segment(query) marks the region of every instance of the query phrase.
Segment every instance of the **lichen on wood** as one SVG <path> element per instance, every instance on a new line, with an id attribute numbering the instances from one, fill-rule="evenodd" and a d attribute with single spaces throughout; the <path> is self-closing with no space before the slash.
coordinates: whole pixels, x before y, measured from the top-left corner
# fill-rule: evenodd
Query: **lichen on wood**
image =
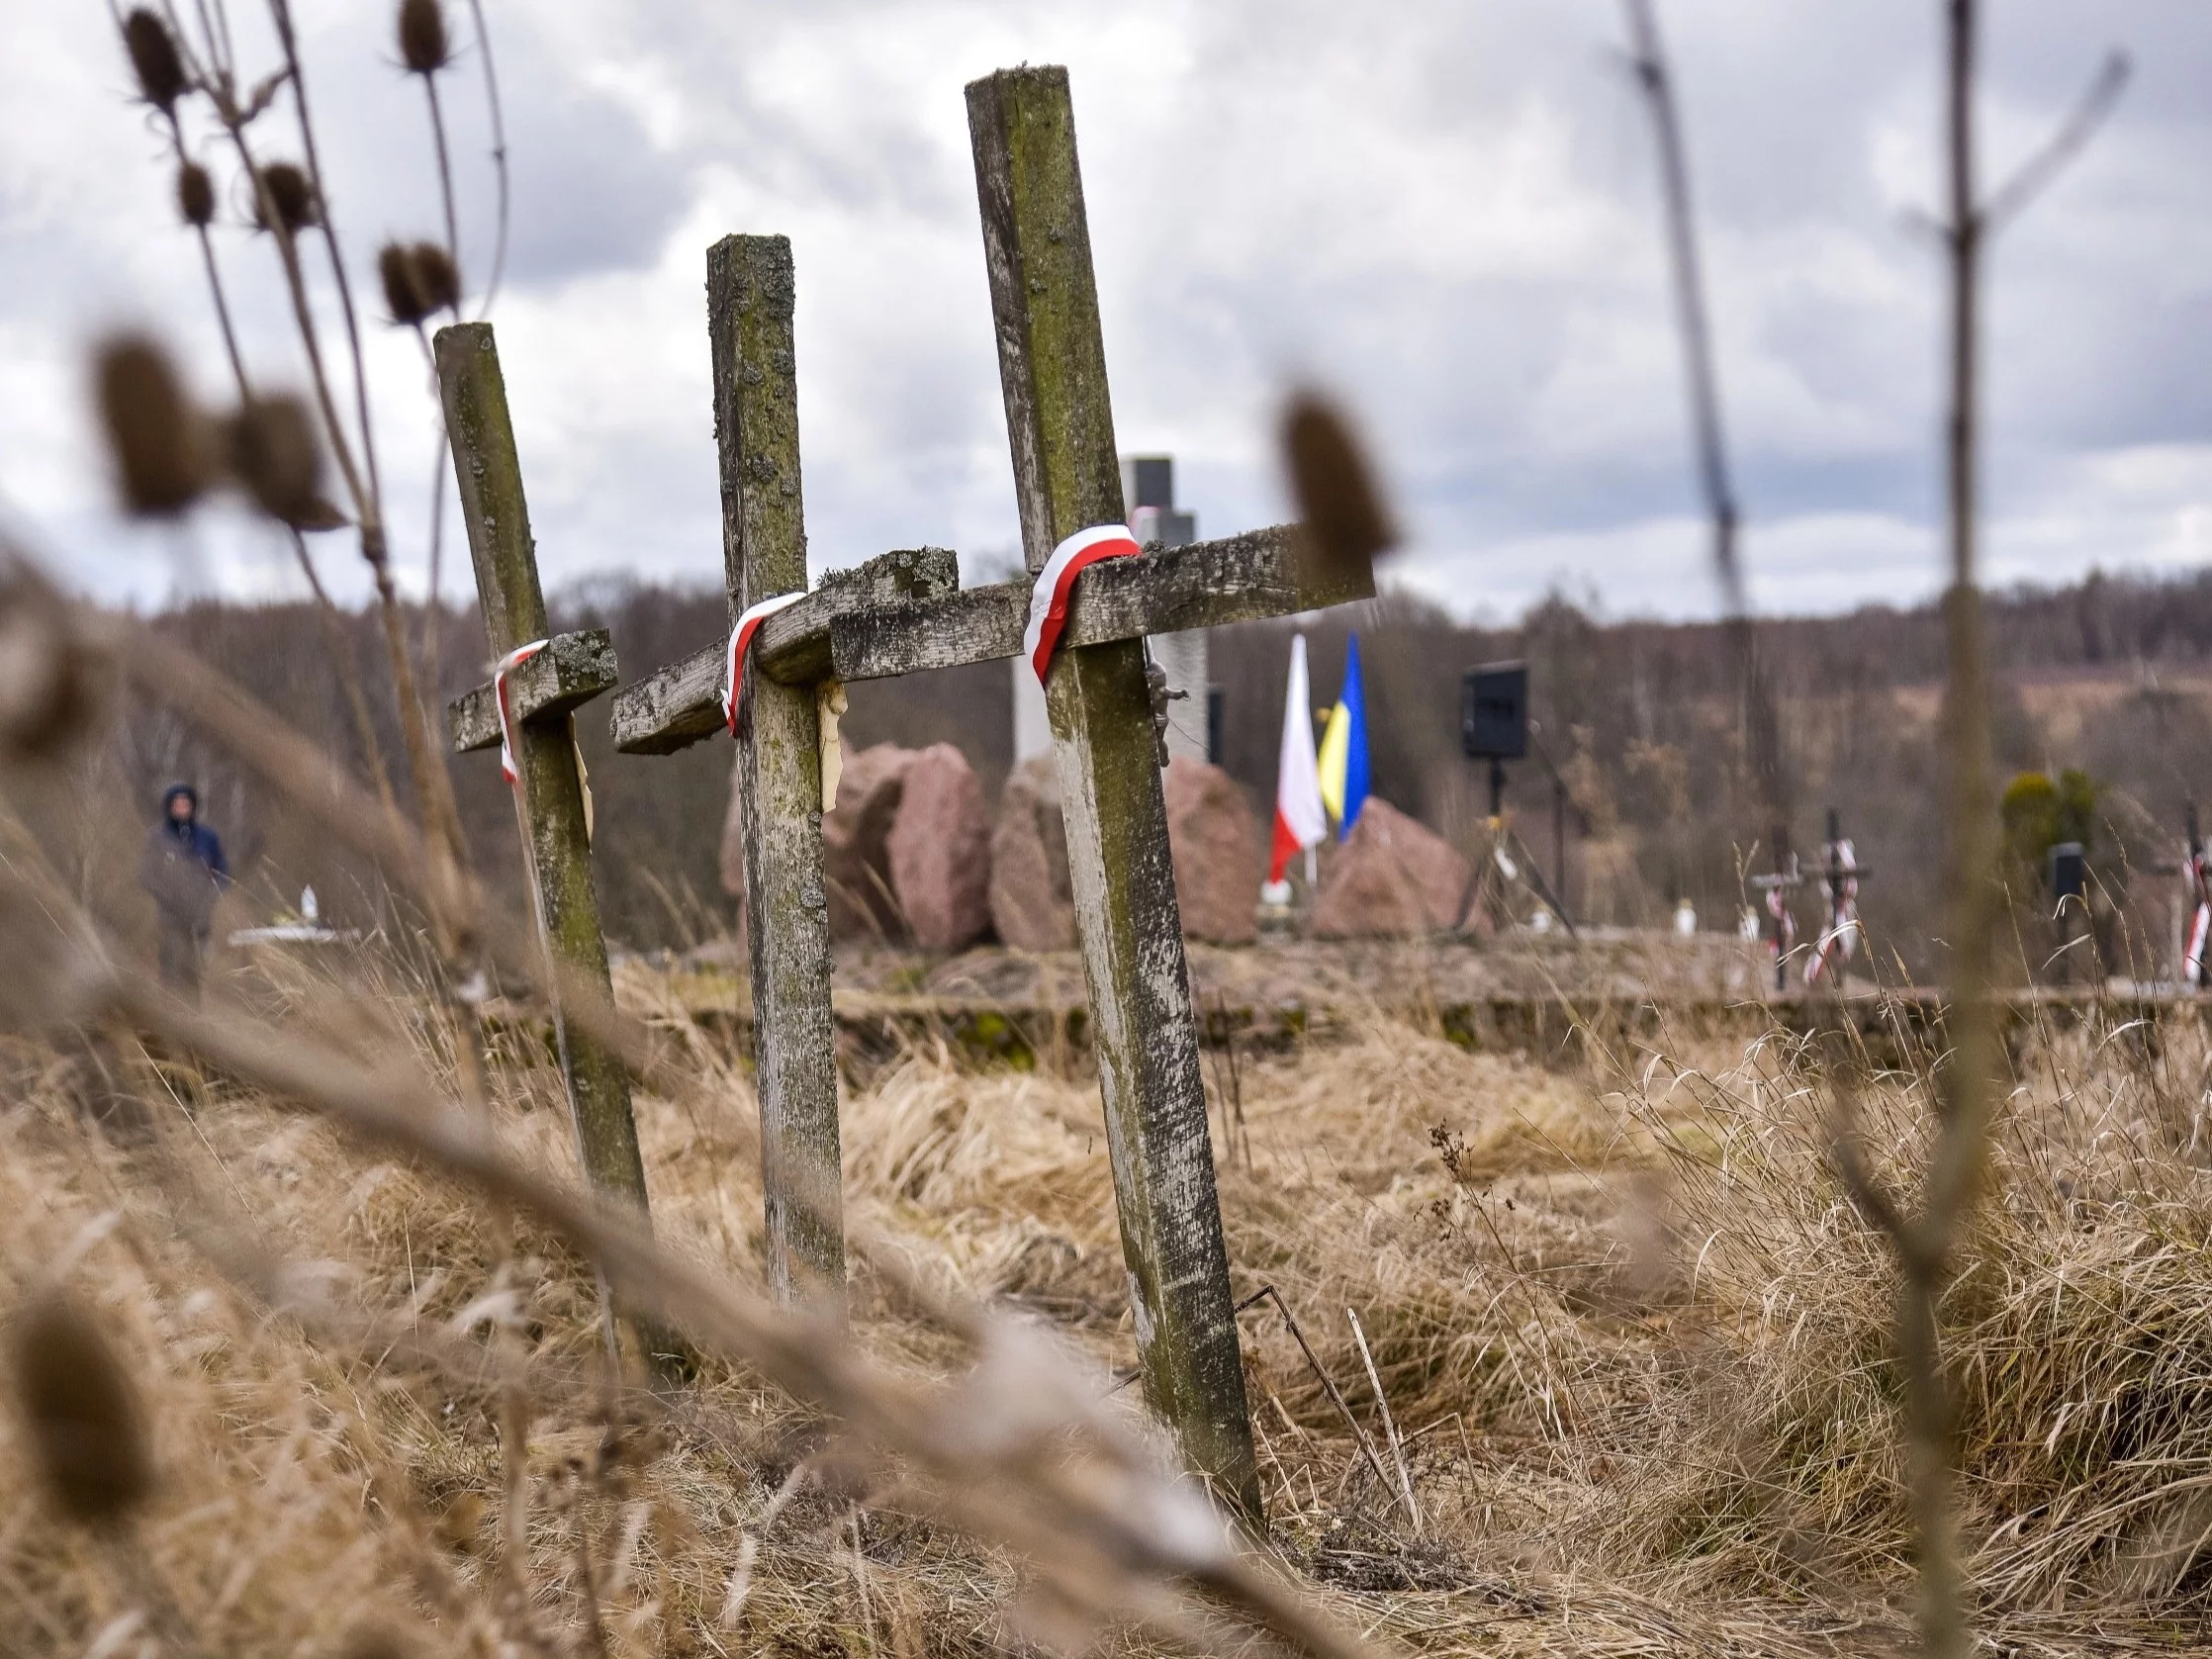
<path id="1" fill-rule="evenodd" d="M 784 686 L 750 668 L 738 732 L 737 783 L 745 798 L 745 867 L 770 1279 L 779 1296 L 841 1312 L 845 1278 L 837 1091 L 831 1015 L 828 896 L 822 864 L 820 752 L 816 701 L 811 688 Z M 792 327 L 794 281 L 789 243 L 784 237 L 729 236 L 708 250 L 709 336 L 723 511 L 726 591 L 732 622 L 754 601 L 805 588 L 807 578 Z"/>
<path id="2" fill-rule="evenodd" d="M 465 524 L 490 646 L 496 656 L 547 634 L 547 622 L 507 396 L 491 324 L 460 323 L 438 331 L 434 350 Z M 570 969 L 612 992 L 591 859 L 587 811 L 574 735 L 573 702 L 553 701 L 517 723 L 514 746 L 519 806 L 546 948 Z M 647 1190 L 625 1067 L 612 1050 L 562 1019 L 556 1006 L 556 1027 L 582 1169 L 589 1182 L 646 1211 Z M 580 636 L 563 636 L 575 645 L 556 654 L 548 669 L 557 683 L 565 660 L 575 676 L 599 659 Z M 611 678 L 611 644 L 603 667 Z"/>
<path id="3" fill-rule="evenodd" d="M 1231 1510 L 1257 1524 L 1261 1502 L 1221 1228 L 1200 1064 L 1141 642 L 1132 639 L 1061 650 L 1047 688 L 1122 1239 L 1147 1400 L 1173 1431 L 1184 1457 Z M 1002 71 L 968 85 L 968 99 L 1003 387 L 1027 563 L 1038 570 L 1060 539 L 1087 525 L 1122 522 L 1124 508 L 1066 72 L 1055 66 Z"/>

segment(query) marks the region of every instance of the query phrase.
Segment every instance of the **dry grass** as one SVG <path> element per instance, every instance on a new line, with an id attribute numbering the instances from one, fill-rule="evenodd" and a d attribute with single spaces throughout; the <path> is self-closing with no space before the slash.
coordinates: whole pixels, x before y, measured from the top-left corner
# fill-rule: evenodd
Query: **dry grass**
<path id="1" fill-rule="evenodd" d="M 130 1546 L 62 1526 L 27 1496 L 0 1520 L 0 1576 L 23 1652 L 155 1653 L 168 1619 L 204 1652 L 323 1654 L 371 1627 L 399 1629 L 412 1651 L 945 1653 L 1086 1639 L 1003 1552 L 967 1541 L 885 1475 L 843 1458 L 816 1416 L 735 1364 L 658 1396 L 615 1386 L 599 1364 L 594 1275 L 564 1244 L 411 1161 L 382 1156 L 195 1067 L 109 1040 L 15 1044 L 0 1141 L 0 1267 L 11 1303 L 58 1281 L 94 1307 L 143 1388 L 161 1484 Z M 1221 1172 L 1239 1296 L 1273 1284 L 1378 1446 L 1384 1437 L 1344 1313 L 1365 1324 L 1427 1523 L 1418 1539 L 1269 1304 L 1242 1316 L 1277 1554 L 1369 1635 L 1440 1652 L 1854 1651 L 1893 1644 L 1910 1563 L 1890 1344 L 1893 1270 L 1825 1171 L 1816 1066 L 1780 1046 L 1639 1059 L 1632 1074 L 1567 1074 L 1378 1024 L 1349 1043 L 1244 1066 L 1251 1159 Z M 2178 1030 L 2034 1042 L 2000 1137 L 2000 1175 L 1947 1308 L 1960 1396 L 1963 1527 L 1984 1618 L 2030 1652 L 2194 1625 L 2204 1610 L 2212 1324 L 2201 1289 L 2212 1221 L 2202 1037 Z M 1076 1077 L 968 1071 L 925 1053 L 883 1071 L 847 1102 L 847 1182 L 854 1225 L 926 1284 L 995 1300 L 1066 1331 L 1106 1376 L 1134 1362 L 1094 1083 Z M 661 1237 L 701 1265 L 758 1283 L 758 1145 L 744 1070 L 672 1006 L 644 1006 L 659 1057 L 640 1108 Z M 962 1343 L 878 1267 L 861 1268 L 855 1336 L 893 1373 L 934 1378 L 966 1364 Z M 572 1160 L 557 1085 L 513 1034 L 494 1077 L 501 1130 L 528 1160 L 559 1170 Z M 1894 1074 L 1863 1089 L 1863 1129 L 1878 1168 L 1915 1167 L 1924 1082 Z M 503 1545 L 508 1472 L 502 1405 L 521 1378 L 529 1405 L 526 1571 Z M 270 1011 L 330 1007 L 316 974 L 286 967 L 257 977 Z M 430 1032 L 388 1013 L 322 1022 L 361 1052 Z M 0 1482 L 34 1490 L 14 1420 L 0 1435 Z"/>

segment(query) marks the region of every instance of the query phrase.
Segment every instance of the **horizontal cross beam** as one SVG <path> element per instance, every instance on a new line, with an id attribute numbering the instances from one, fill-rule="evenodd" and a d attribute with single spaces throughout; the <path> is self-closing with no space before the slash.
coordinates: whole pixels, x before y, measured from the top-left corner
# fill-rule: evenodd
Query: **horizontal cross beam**
<path id="1" fill-rule="evenodd" d="M 1060 650 L 1303 612 L 1373 597 L 1372 569 L 1309 571 L 1296 526 L 1283 525 L 1172 548 L 1150 546 L 1141 557 L 1104 560 L 1085 569 L 1074 591 Z M 830 625 L 831 672 L 843 682 L 876 679 L 1021 655 L 1033 582 L 1027 578 L 924 600 L 843 612 Z"/>
<path id="2" fill-rule="evenodd" d="M 507 680 L 509 709 L 518 726 L 561 716 L 618 686 L 618 672 L 611 636 L 603 627 L 553 636 L 546 648 L 511 671 Z M 502 738 L 495 688 L 489 682 L 451 700 L 446 709 L 449 741 L 456 754 L 500 746 Z"/>
<path id="3" fill-rule="evenodd" d="M 885 561 L 907 556 L 894 553 L 828 577 L 806 599 L 764 620 L 749 651 L 759 673 L 782 684 L 870 680 L 1021 655 L 1032 588 L 1030 579 L 960 591 L 951 579 L 912 584 L 906 591 L 878 600 L 865 576 Z M 1105 561 L 1087 568 L 1077 587 L 1060 647 L 1070 648 L 1296 613 L 1373 597 L 1372 570 L 1310 569 L 1295 526 L 1272 527 L 1169 549 L 1152 545 L 1141 558 Z M 702 649 L 616 694 L 611 710 L 615 747 L 624 753 L 671 753 L 720 730 L 726 643 Z"/>
<path id="4" fill-rule="evenodd" d="M 943 548 L 922 548 L 881 554 L 852 569 L 829 572 L 803 599 L 764 619 L 748 652 L 756 671 L 781 684 L 807 687 L 831 676 L 831 621 L 836 615 L 856 607 L 908 603 L 955 593 L 959 584 L 956 554 Z M 668 754 L 711 736 L 725 726 L 721 703 L 727 665 L 727 639 L 695 652 L 617 693 L 610 709 L 615 749 L 624 753 Z"/>

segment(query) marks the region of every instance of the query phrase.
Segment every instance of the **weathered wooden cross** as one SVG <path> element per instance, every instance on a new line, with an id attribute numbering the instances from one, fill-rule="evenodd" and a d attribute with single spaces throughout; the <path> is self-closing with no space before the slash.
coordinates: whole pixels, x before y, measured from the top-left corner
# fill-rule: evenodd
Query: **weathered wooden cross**
<path id="1" fill-rule="evenodd" d="M 1305 610 L 1371 596 L 1371 571 L 1311 573 L 1291 529 L 1281 527 L 1095 564 L 1080 576 L 1047 682 L 1071 876 L 1139 1354 L 1150 1402 L 1227 1504 L 1255 1519 L 1260 1510 L 1146 669 L 1144 636 Z M 771 1259 L 783 1285 L 798 1261 L 835 1283 L 842 1275 L 827 901 L 821 861 L 817 700 L 821 686 L 1022 655 L 1034 585 L 1029 580 L 959 591 L 940 555 L 891 554 L 839 577 L 760 624 L 744 664 L 751 721 L 737 732 Z M 1063 68 L 1004 70 L 967 88 L 986 252 L 1027 565 L 1037 573 L 1071 534 L 1125 518 L 1067 81 Z M 784 239 L 731 237 L 708 254 L 710 325 L 731 610 L 803 586 L 789 251 Z M 709 734 L 720 722 L 726 649 L 715 644 L 616 694 L 612 716 L 617 749 L 661 753 Z"/>
<path id="2" fill-rule="evenodd" d="M 501 694 L 504 688 L 512 741 L 516 803 L 537 917 L 548 952 L 569 970 L 612 992 L 591 860 L 584 784 L 574 738 L 574 709 L 616 685 L 615 655 L 607 632 L 597 629 L 551 637 L 541 650 L 494 681 L 455 699 L 447 708 L 449 741 L 457 752 L 502 746 Z M 445 327 L 435 336 L 434 352 L 482 612 L 495 660 L 547 635 L 548 626 L 504 381 L 490 324 L 478 323 Z M 557 975 L 549 975 L 560 1056 L 584 1176 L 598 1188 L 647 1210 L 647 1193 L 626 1069 L 617 1054 L 561 1016 Z"/>

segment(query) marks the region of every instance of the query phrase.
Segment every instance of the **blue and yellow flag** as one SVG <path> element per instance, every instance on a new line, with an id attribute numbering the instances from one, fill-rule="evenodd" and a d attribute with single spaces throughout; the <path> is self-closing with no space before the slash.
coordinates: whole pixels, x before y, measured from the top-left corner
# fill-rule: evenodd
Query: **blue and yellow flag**
<path id="1" fill-rule="evenodd" d="M 1326 726 L 1318 762 L 1321 792 L 1331 815 L 1337 821 L 1339 842 L 1347 838 L 1369 793 L 1370 766 L 1364 719 L 1364 702 L 1357 636 L 1351 635 L 1341 691 Z"/>

